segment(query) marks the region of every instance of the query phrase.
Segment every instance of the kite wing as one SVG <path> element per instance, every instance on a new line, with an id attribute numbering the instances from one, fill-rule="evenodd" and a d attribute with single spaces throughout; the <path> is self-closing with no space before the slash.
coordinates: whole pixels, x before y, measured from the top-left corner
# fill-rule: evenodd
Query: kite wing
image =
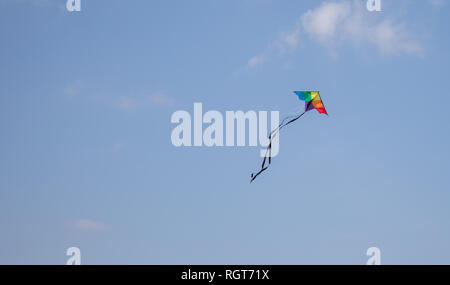
<path id="1" fill-rule="evenodd" d="M 305 111 L 309 111 L 315 109 L 320 113 L 328 115 L 325 108 L 318 91 L 294 91 L 294 93 L 298 96 L 300 100 L 305 101 Z"/>

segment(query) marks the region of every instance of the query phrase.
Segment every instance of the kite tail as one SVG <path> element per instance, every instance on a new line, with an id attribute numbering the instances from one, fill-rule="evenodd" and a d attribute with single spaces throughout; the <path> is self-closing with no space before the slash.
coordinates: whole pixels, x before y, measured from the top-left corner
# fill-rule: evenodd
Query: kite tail
<path id="1" fill-rule="evenodd" d="M 294 116 L 289 116 L 283 119 L 279 126 L 273 130 L 271 132 L 268 138 L 269 138 L 269 142 L 264 158 L 262 162 L 261 169 L 256 174 L 254 173 L 251 174 L 251 178 L 250 183 L 254 181 L 256 178 L 258 176 L 268 168 L 271 163 L 271 154 L 272 142 L 273 138 L 277 135 L 282 128 L 297 120 L 304 115 L 307 111 L 306 109 L 304 112 L 298 115 Z M 267 165 L 266 166 L 266 161 L 268 161 Z"/>

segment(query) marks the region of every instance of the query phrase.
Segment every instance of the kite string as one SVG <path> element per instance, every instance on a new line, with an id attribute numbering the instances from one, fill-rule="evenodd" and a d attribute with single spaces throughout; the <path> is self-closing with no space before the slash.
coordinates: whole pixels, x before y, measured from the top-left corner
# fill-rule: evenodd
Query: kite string
<path id="1" fill-rule="evenodd" d="M 258 176 L 264 171 L 266 170 L 271 163 L 271 155 L 272 141 L 275 136 L 279 133 L 282 128 L 297 120 L 304 115 L 307 111 L 306 109 L 304 112 L 296 116 L 291 116 L 285 117 L 279 125 L 279 126 L 270 132 L 269 137 L 269 142 L 261 167 L 260 171 L 256 174 L 252 173 L 250 183 Z M 266 160 L 268 156 L 268 164 L 266 167 Z M 290 120 L 286 123 L 285 122 L 286 120 Z"/>

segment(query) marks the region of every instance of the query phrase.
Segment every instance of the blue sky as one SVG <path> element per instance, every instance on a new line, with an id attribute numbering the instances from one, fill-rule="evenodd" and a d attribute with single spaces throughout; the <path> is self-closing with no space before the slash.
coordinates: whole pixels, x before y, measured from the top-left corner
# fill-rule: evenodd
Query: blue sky
<path id="1" fill-rule="evenodd" d="M 380 247 L 383 264 L 450 264 L 450 201 L 448 169 L 450 134 L 445 130 L 448 123 L 450 51 L 448 1 L 382 0 L 382 12 L 367 12 L 364 1 L 272 1 L 268 0 L 196 1 L 130 1 L 82 0 L 82 12 L 65 11 L 65 0 L 9 0 L 0 2 L 0 158 L 0 264 L 65 264 L 67 247 L 78 246 L 81 250 L 83 264 L 365 264 L 367 247 Z M 282 117 L 301 105 L 292 90 L 319 90 L 329 113 L 328 117 L 310 112 L 295 124 L 283 129 L 280 140 L 280 152 L 267 172 L 249 185 L 249 176 L 260 164 L 259 147 L 174 147 L 170 141 L 172 113 L 179 109 L 193 112 L 193 102 L 202 102 L 204 110 L 279 110 Z"/>

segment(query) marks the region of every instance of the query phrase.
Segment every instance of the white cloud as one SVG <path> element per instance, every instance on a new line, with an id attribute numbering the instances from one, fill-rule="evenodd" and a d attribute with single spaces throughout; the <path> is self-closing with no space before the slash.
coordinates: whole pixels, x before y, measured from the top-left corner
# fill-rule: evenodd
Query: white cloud
<path id="1" fill-rule="evenodd" d="M 409 54 L 415 54 L 419 55 L 423 53 L 424 49 L 419 43 L 411 39 L 404 25 L 397 25 L 393 24 L 387 20 L 380 23 L 368 31 L 367 39 L 377 46 L 379 50 L 383 53 L 392 54 L 404 53 Z"/>
<path id="2" fill-rule="evenodd" d="M 285 33 L 276 41 L 271 45 L 275 46 L 279 51 L 283 52 L 287 50 L 293 50 L 298 46 L 300 39 L 300 24 L 298 20 L 295 27 L 295 28 Z"/>
<path id="3" fill-rule="evenodd" d="M 283 54 L 287 50 L 294 51 L 301 41 L 301 35 L 305 34 L 311 39 L 326 47 L 332 54 L 336 54 L 341 46 L 348 45 L 356 46 L 371 45 L 377 48 L 380 53 L 385 54 L 407 54 L 422 55 L 424 51 L 423 46 L 414 39 L 414 34 L 409 31 L 404 23 L 394 23 L 394 21 L 385 17 L 382 13 L 374 13 L 368 12 L 365 5 L 365 1 L 355 1 L 329 2 L 324 2 L 316 8 L 308 10 L 299 17 L 294 28 L 273 42 L 260 54 L 249 59 L 247 63 L 247 68 L 253 68 L 259 66 L 275 55 Z M 429 0 L 436 5 L 440 4 L 444 0 Z"/>
<path id="4" fill-rule="evenodd" d="M 162 105 L 170 105 L 175 103 L 175 100 L 164 93 L 162 92 L 157 92 L 153 94 L 151 94 L 149 99 L 151 104 Z"/>
<path id="5" fill-rule="evenodd" d="M 402 53 L 419 55 L 423 53 L 424 49 L 418 42 L 413 39 L 413 35 L 406 29 L 404 24 L 395 24 L 389 19 L 378 21 L 369 16 L 367 10 L 361 3 L 356 1 L 348 2 L 337 3 L 333 2 L 325 2 L 316 9 L 310 10 L 301 16 L 302 24 L 303 28 L 310 38 L 326 45 L 328 48 L 336 50 L 339 46 L 346 44 L 370 44 L 375 46 L 382 54 L 398 54 Z"/>
<path id="6" fill-rule="evenodd" d="M 108 231 L 112 229 L 112 227 L 95 221 L 88 219 L 77 219 L 74 224 L 74 228 L 78 230 L 89 231 Z"/>
<path id="7" fill-rule="evenodd" d="M 258 55 L 253 57 L 248 60 L 247 67 L 252 68 L 253 68 L 260 65 L 264 62 L 266 57 L 263 55 Z"/>
<path id="8" fill-rule="evenodd" d="M 300 39 L 300 23 L 297 21 L 295 28 L 289 31 L 284 33 L 276 40 L 269 44 L 266 48 L 261 54 L 251 57 L 248 61 L 246 67 L 249 68 L 254 68 L 260 66 L 270 58 L 276 55 L 282 54 L 288 51 L 294 51 L 297 47 L 299 43 Z"/>
<path id="9" fill-rule="evenodd" d="M 297 47 L 298 43 L 299 43 L 300 27 L 298 26 L 295 30 L 290 33 L 286 34 L 283 39 L 284 43 L 289 47 L 293 48 Z"/>
<path id="10" fill-rule="evenodd" d="M 322 42 L 327 42 L 335 39 L 337 35 L 337 31 L 339 27 L 345 19 L 349 16 L 351 9 L 350 4 L 346 2 L 342 3 L 336 3 L 332 2 L 328 3 L 326 2 L 314 10 L 309 10 L 301 16 L 302 25 L 304 29 L 311 37 L 316 39 Z"/>

